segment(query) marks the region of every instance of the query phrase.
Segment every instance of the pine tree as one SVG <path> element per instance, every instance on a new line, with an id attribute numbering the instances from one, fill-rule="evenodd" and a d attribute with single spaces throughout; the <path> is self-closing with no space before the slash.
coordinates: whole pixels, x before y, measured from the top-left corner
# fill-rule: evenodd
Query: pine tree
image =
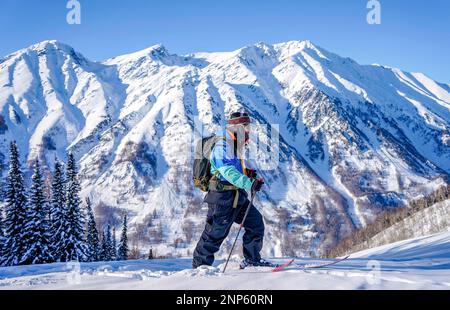
<path id="1" fill-rule="evenodd" d="M 20 169 L 19 155 L 16 143 L 12 142 L 10 145 L 10 166 L 7 179 L 6 200 L 6 205 L 4 227 L 5 238 L 2 265 L 9 266 L 17 265 L 21 263 L 26 250 L 24 235 L 25 229 L 25 222 L 27 215 L 27 200 L 22 173 Z"/>
<path id="2" fill-rule="evenodd" d="M 50 220 L 51 225 L 50 230 L 52 238 L 51 241 L 51 248 L 53 257 L 56 261 L 60 261 L 62 255 L 64 243 L 66 227 L 65 226 L 66 221 L 65 220 L 66 207 L 65 198 L 65 184 L 64 173 L 60 163 L 56 158 L 52 181 L 51 190 Z"/>
<path id="3" fill-rule="evenodd" d="M 118 256 L 117 260 L 124 261 L 128 259 L 129 250 L 128 247 L 127 228 L 127 215 L 125 214 L 123 219 L 123 223 L 121 236 L 118 248 Z"/>
<path id="4" fill-rule="evenodd" d="M 66 182 L 66 204 L 64 217 L 64 221 L 62 226 L 64 235 L 62 242 L 62 251 L 60 259 L 62 261 L 82 261 L 86 259 L 86 247 L 84 239 L 84 221 L 80 207 L 81 203 L 79 195 L 80 190 L 80 186 L 78 182 L 76 165 L 74 155 L 69 152 L 66 174 L 67 179 Z"/>
<path id="5" fill-rule="evenodd" d="M 108 225 L 106 230 L 102 233 L 102 248 L 101 252 L 102 254 L 101 256 L 103 261 L 111 261 L 112 259 L 112 255 L 111 257 L 112 251 L 112 242 L 111 229 L 110 225 Z"/>
<path id="6" fill-rule="evenodd" d="M 116 234 L 116 230 L 114 226 L 113 229 L 111 244 L 111 259 L 113 260 L 117 260 L 117 249 Z"/>
<path id="7" fill-rule="evenodd" d="M 91 262 L 100 261 L 100 244 L 98 232 L 95 219 L 90 200 L 88 197 L 86 200 L 88 220 L 86 237 L 87 247 L 87 260 Z"/>
<path id="8" fill-rule="evenodd" d="M 100 248 L 99 260 L 102 261 L 106 261 L 107 255 L 106 248 L 107 250 L 106 239 L 105 232 L 106 231 L 102 230 L 100 241 L 101 241 Z"/>
<path id="9" fill-rule="evenodd" d="M 29 196 L 29 204 L 25 227 L 25 232 L 26 252 L 22 260 L 22 264 L 39 264 L 52 262 L 53 260 L 51 253 L 50 244 L 51 236 L 49 230 L 48 212 L 47 203 L 44 193 L 44 186 L 39 161 L 36 159 L 32 179 L 32 184 Z"/>

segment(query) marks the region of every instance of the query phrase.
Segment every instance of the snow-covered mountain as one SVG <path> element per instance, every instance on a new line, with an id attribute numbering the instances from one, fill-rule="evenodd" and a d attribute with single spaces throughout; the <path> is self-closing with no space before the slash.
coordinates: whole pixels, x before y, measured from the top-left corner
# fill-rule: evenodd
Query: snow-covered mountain
<path id="1" fill-rule="evenodd" d="M 188 254 L 202 230 L 205 212 L 200 206 L 203 193 L 194 190 L 191 180 L 191 143 L 196 123 L 201 122 L 210 133 L 222 127 L 229 112 L 242 108 L 248 110 L 259 124 L 280 124 L 280 164 L 276 170 L 262 172 L 268 184 L 258 202 L 267 225 L 265 253 L 274 256 L 319 253 L 326 247 L 371 220 L 385 208 L 400 205 L 410 199 L 430 192 L 449 181 L 450 165 L 450 85 L 439 83 L 420 73 L 410 73 L 377 65 L 360 65 L 348 58 L 343 58 L 305 41 L 296 41 L 273 45 L 261 43 L 226 53 L 199 53 L 186 56 L 172 55 L 161 45 L 101 62 L 92 62 L 69 46 L 55 41 L 45 41 L 0 59 L 0 169 L 4 169 L 9 141 L 16 139 L 21 153 L 28 162 L 39 155 L 50 168 L 56 156 L 64 160 L 67 149 L 73 151 L 79 161 L 83 195 L 89 196 L 103 215 L 113 216 L 126 209 L 143 247 L 160 244 L 159 250 Z"/>

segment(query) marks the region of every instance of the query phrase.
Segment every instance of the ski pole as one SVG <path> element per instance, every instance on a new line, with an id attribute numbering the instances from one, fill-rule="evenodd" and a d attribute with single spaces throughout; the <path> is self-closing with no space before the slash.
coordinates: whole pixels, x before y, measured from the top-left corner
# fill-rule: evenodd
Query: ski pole
<path id="1" fill-rule="evenodd" d="M 239 230 L 235 239 L 232 247 L 225 265 L 223 271 L 223 273 L 225 273 L 229 262 L 230 260 L 235 247 L 241 231 L 244 226 L 245 221 L 253 204 L 254 199 L 256 195 L 256 191 L 255 193 L 252 193 L 251 201 L 250 202 L 249 206 L 248 206 L 241 224 Z"/>

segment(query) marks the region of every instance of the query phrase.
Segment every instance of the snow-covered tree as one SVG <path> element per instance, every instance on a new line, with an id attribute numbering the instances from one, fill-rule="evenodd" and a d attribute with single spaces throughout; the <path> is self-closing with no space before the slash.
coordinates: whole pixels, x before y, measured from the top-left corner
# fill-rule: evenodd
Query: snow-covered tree
<path id="1" fill-rule="evenodd" d="M 50 242 L 51 237 L 49 229 L 50 225 L 48 219 L 48 207 L 44 192 L 44 187 L 39 160 L 36 160 L 32 177 L 32 184 L 29 195 L 29 200 L 25 228 L 25 233 L 26 251 L 22 259 L 22 264 L 39 264 L 52 262 L 53 258 L 51 253 Z"/>
<path id="2" fill-rule="evenodd" d="M 127 227 L 127 216 L 125 213 L 123 220 L 123 224 L 122 229 L 121 236 L 118 248 L 118 256 L 117 260 L 123 261 L 128 259 L 128 255 L 129 251 L 128 246 Z"/>
<path id="3" fill-rule="evenodd" d="M 94 213 L 92 209 L 91 202 L 89 198 L 86 199 L 88 221 L 86 230 L 87 256 L 87 260 L 91 262 L 100 261 L 100 245 L 99 236 L 96 224 Z"/>
<path id="4" fill-rule="evenodd" d="M 80 186 L 78 181 L 76 163 L 73 153 L 69 153 L 66 174 L 66 203 L 64 215 L 64 221 L 62 227 L 63 231 L 60 233 L 63 234 L 62 245 L 62 250 L 60 260 L 63 261 L 74 261 L 72 260 L 82 261 L 86 259 L 86 247 L 84 237 L 84 219 L 80 208 L 81 202 L 79 195 L 80 190 Z"/>
<path id="5" fill-rule="evenodd" d="M 109 224 L 102 234 L 101 254 L 101 257 L 103 261 L 111 261 L 112 259 L 112 241 L 111 228 Z"/>
<path id="6" fill-rule="evenodd" d="M 64 244 L 65 234 L 66 228 L 63 226 L 66 224 L 65 217 L 66 210 L 65 195 L 65 185 L 64 172 L 60 163 L 56 158 L 54 169 L 51 188 L 50 220 L 51 224 L 50 230 L 52 238 L 52 254 L 56 261 L 60 261 L 62 255 Z"/>
<path id="7" fill-rule="evenodd" d="M 105 232 L 103 229 L 100 236 L 100 248 L 99 261 L 106 261 L 106 255 L 107 257 L 106 248 L 107 250 L 106 239 Z"/>
<path id="8" fill-rule="evenodd" d="M 6 205 L 4 227 L 5 239 L 3 249 L 3 256 L 2 265 L 9 266 L 18 265 L 22 263 L 22 258 L 25 254 L 26 248 L 24 235 L 25 231 L 25 222 L 27 215 L 27 200 L 22 173 L 20 168 L 19 155 L 16 143 L 12 142 L 10 145 L 10 164 L 7 181 L 6 196 Z"/>

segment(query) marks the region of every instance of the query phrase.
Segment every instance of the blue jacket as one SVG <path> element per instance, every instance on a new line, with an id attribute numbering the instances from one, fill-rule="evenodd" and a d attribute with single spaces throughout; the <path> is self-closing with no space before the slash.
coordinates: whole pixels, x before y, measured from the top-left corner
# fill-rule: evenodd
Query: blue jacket
<path id="1" fill-rule="evenodd" d="M 216 143 L 212 151 L 210 160 L 211 164 L 211 174 L 215 175 L 217 171 L 219 174 L 218 178 L 223 182 L 227 182 L 241 189 L 247 190 L 251 190 L 253 182 L 250 178 L 245 175 L 245 162 L 237 157 L 237 154 L 233 154 L 233 146 L 229 146 L 227 142 L 223 140 Z M 222 131 L 216 135 L 219 136 L 227 137 L 227 141 L 233 141 L 227 131 Z"/>

